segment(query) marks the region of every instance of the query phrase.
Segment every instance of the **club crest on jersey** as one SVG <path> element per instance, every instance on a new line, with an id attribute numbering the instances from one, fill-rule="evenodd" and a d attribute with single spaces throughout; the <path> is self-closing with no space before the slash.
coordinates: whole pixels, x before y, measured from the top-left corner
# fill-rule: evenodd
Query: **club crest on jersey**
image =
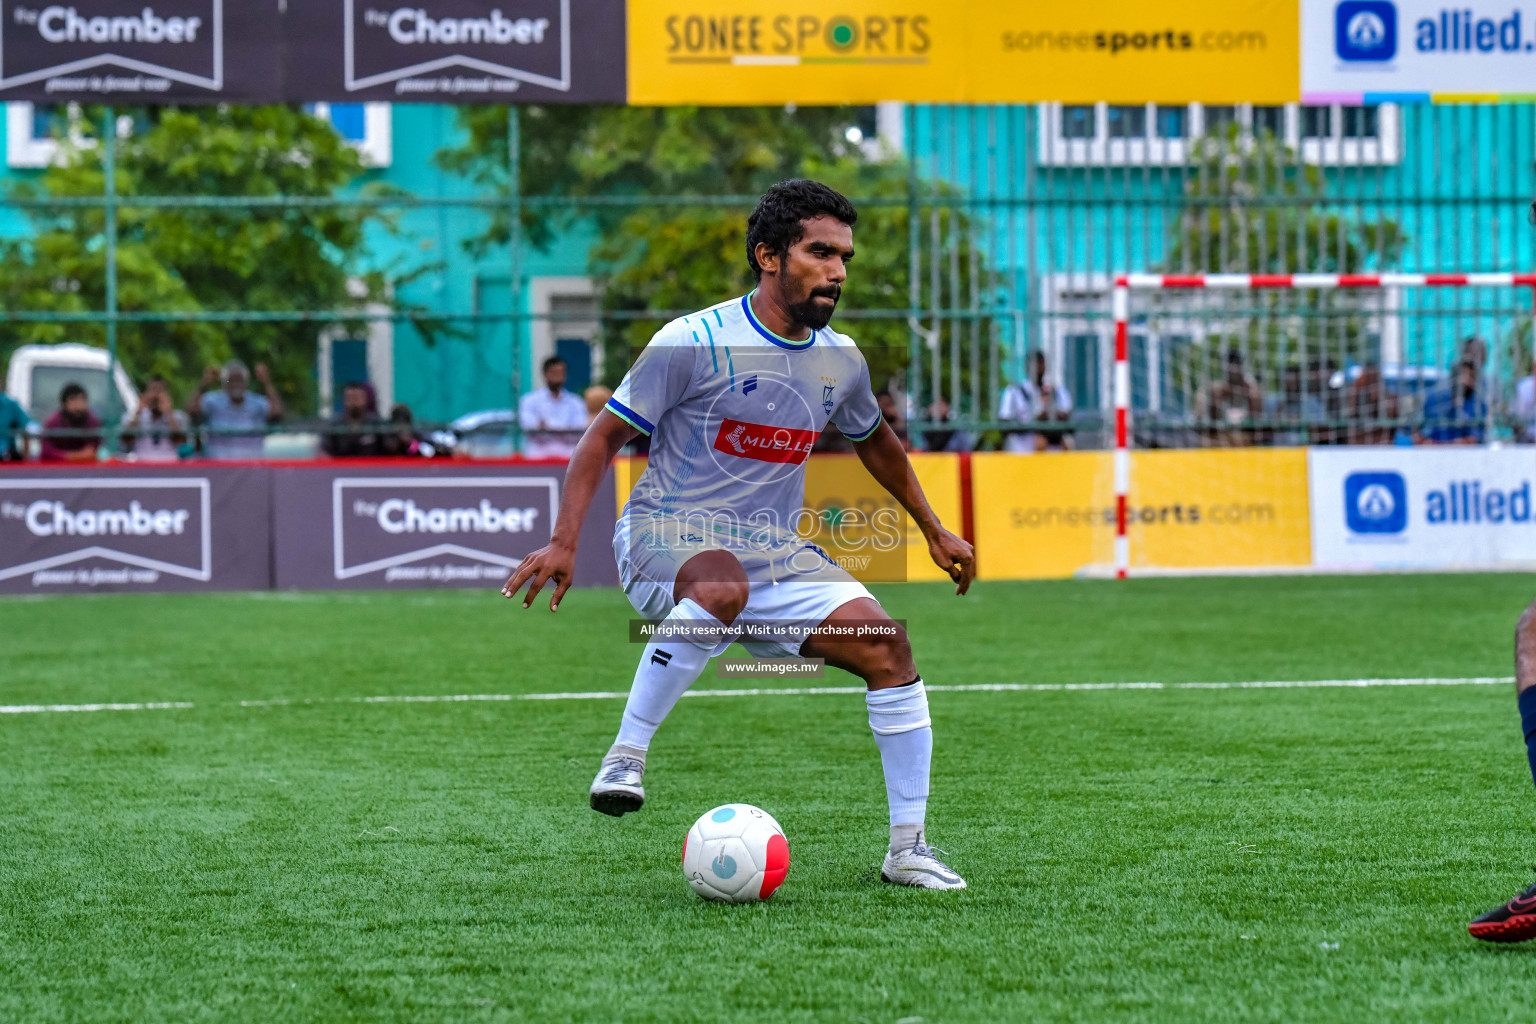
<path id="1" fill-rule="evenodd" d="M 823 384 L 823 408 L 829 415 L 834 407 L 833 393 L 837 380 L 834 378 L 823 376 L 821 380 Z"/>
<path id="2" fill-rule="evenodd" d="M 817 436 L 815 431 L 766 425 L 724 418 L 720 425 L 713 446 L 718 451 L 737 457 L 772 463 L 802 464 L 808 458 Z"/>
<path id="3" fill-rule="evenodd" d="M 758 378 L 756 374 L 746 377 L 742 384 L 742 394 L 746 395 L 757 389 L 758 383 Z"/>

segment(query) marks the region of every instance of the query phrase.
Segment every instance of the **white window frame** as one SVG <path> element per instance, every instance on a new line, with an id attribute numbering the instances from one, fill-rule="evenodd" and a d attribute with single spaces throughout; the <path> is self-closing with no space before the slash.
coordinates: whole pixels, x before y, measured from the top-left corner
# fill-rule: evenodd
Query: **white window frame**
<path id="1" fill-rule="evenodd" d="M 1108 138 L 1108 109 L 1111 104 L 1094 103 L 1094 137 L 1070 140 L 1062 134 L 1063 103 L 1038 104 L 1038 160 L 1045 166 L 1177 166 L 1189 163 L 1187 139 L 1164 139 L 1153 136 L 1157 104 L 1146 104 L 1148 134 L 1142 138 Z M 1328 166 L 1390 166 L 1402 162 L 1400 107 L 1386 102 L 1378 106 L 1378 134 L 1372 138 L 1343 138 L 1343 107 L 1331 105 L 1329 138 L 1301 138 L 1301 105 L 1284 104 L 1282 141 L 1299 153 L 1303 162 Z M 1185 106 L 1190 139 L 1205 134 L 1205 105 L 1197 103 Z M 1249 139 L 1253 104 L 1237 104 L 1237 117 L 1244 137 Z"/>
<path id="2" fill-rule="evenodd" d="M 37 138 L 32 133 L 35 108 L 33 102 L 11 101 L 6 103 L 6 164 L 12 169 L 40 169 L 53 165 L 59 157 L 59 140 L 52 138 Z M 365 135 L 363 141 L 349 140 L 349 144 L 358 151 L 366 167 L 387 168 L 392 164 L 392 105 L 388 103 L 364 103 Z M 132 119 L 124 114 L 118 121 L 118 138 L 125 138 L 132 132 Z M 330 103 L 314 103 L 313 110 L 316 116 L 329 120 Z M 77 146 L 88 148 L 95 145 L 95 139 L 75 136 L 73 140 Z"/>
<path id="3" fill-rule="evenodd" d="M 531 363 L 536 379 L 539 367 L 545 359 L 555 354 L 555 339 L 559 328 L 549 317 L 557 297 L 597 298 L 599 291 L 590 277 L 580 276 L 551 275 L 529 277 L 528 282 L 529 307 L 532 314 L 530 346 Z M 592 382 L 601 382 L 603 373 L 603 347 L 597 343 L 600 326 L 595 314 L 593 321 L 562 321 L 559 327 L 576 330 L 589 336 L 592 359 Z"/>
<path id="4" fill-rule="evenodd" d="M 392 165 L 392 104 L 385 102 L 370 102 L 364 104 L 365 133 L 363 140 L 346 140 L 359 153 L 365 166 L 376 168 L 386 168 Z M 322 101 L 312 104 L 312 111 L 315 116 L 329 122 L 331 103 Z"/>
<path id="5" fill-rule="evenodd" d="M 39 139 L 33 135 L 34 105 L 29 102 L 7 102 L 6 107 L 6 162 L 8 167 L 18 169 L 45 168 L 54 162 L 58 154 L 58 141 L 52 138 Z"/>

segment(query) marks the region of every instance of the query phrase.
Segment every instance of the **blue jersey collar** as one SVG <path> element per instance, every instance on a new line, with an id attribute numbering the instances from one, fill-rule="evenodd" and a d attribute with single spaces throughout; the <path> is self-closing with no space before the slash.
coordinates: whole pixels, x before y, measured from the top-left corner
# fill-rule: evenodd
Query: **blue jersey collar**
<path id="1" fill-rule="evenodd" d="M 816 339 L 818 332 L 813 331 L 808 339 L 801 341 L 794 341 L 783 338 L 768 330 L 756 317 L 750 305 L 750 299 L 756 290 L 741 298 L 741 306 L 748 321 L 761 336 L 770 342 L 780 347 L 792 350 L 801 350 L 810 347 Z"/>

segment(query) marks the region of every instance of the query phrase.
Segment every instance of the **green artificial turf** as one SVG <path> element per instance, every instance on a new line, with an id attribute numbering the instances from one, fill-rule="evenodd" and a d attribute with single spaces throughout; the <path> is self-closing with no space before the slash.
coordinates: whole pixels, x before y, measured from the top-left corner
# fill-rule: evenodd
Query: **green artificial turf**
<path id="1" fill-rule="evenodd" d="M 936 747 L 930 835 L 972 885 L 963 894 L 899 890 L 876 881 L 887 821 L 878 759 L 857 693 L 685 699 L 652 745 L 646 809 L 618 821 L 589 811 L 585 791 L 622 708 L 618 700 L 367 704 L 336 697 L 626 690 L 639 648 L 626 642 L 628 606 L 616 591 L 573 591 L 557 616 L 478 593 L 111 597 L 0 602 L 0 704 L 189 701 L 181 710 L 0 714 L 0 1020 L 916 1021 L 1530 1020 L 1536 948 L 1486 946 L 1467 938 L 1465 920 L 1527 884 L 1536 849 L 1536 803 L 1508 685 L 1301 689 L 1120 689 L 932 694 Z M 930 684 L 1231 681 L 1511 675 L 1512 624 L 1536 587 L 1521 575 L 989 583 L 961 601 L 937 584 L 884 587 L 877 596 L 909 625 L 920 668 Z M 721 907 L 695 898 L 678 868 L 684 830 L 699 813 L 727 800 L 761 804 L 784 824 L 793 856 L 787 883 L 767 904 Z"/>

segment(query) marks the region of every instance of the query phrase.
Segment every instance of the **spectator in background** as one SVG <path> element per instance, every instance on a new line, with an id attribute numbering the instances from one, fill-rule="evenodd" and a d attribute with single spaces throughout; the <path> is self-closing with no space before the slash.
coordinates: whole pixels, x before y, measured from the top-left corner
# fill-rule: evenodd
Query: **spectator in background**
<path id="1" fill-rule="evenodd" d="M 431 458 L 437 454 L 436 446 L 418 436 L 414 429 L 413 413 L 406 404 L 397 404 L 392 408 L 389 420 L 389 431 L 381 436 L 381 454 L 388 457 L 416 457 Z"/>
<path id="2" fill-rule="evenodd" d="M 1034 453 L 1052 449 L 1065 450 L 1073 447 L 1070 430 L 1051 426 L 1069 422 L 1073 408 L 1072 396 L 1064 385 L 1046 382 L 1046 355 L 1038 350 L 1028 356 L 1029 373 L 1025 380 L 1008 385 L 1004 390 L 998 418 L 1010 426 L 1005 427 L 1004 450 L 1016 453 Z"/>
<path id="3" fill-rule="evenodd" d="M 1372 363 L 1363 366 L 1358 377 L 1346 387 L 1342 404 L 1342 417 L 1348 421 L 1345 438 L 1346 443 L 1353 445 L 1377 445 L 1394 443 L 1397 429 L 1394 422 L 1401 413 L 1398 398 L 1386 389 L 1379 366 Z"/>
<path id="4" fill-rule="evenodd" d="M 255 377 L 263 387 L 264 396 L 250 394 L 248 389 L 250 374 L 245 364 L 233 358 L 221 368 L 210 366 L 205 369 L 199 388 L 189 397 L 186 408 L 194 421 L 209 428 L 203 440 L 203 455 L 213 459 L 258 459 L 262 457 L 266 427 L 282 419 L 283 406 L 265 364 L 256 364 Z M 211 391 L 215 382 L 221 382 L 221 390 Z"/>
<path id="5" fill-rule="evenodd" d="M 925 451 L 934 452 L 961 452 L 970 451 L 973 446 L 973 438 L 969 432 L 948 427 L 929 428 L 923 432 L 923 446 Z M 943 396 L 939 396 L 929 407 L 929 420 L 936 424 L 948 424 L 952 417 L 951 406 Z"/>
<path id="6" fill-rule="evenodd" d="M 31 423 L 30 418 L 20 404 L 4 393 L 0 393 L 0 462 L 19 461 L 26 457 L 27 443 L 27 428 Z"/>
<path id="7" fill-rule="evenodd" d="M 1213 426 L 1204 431 L 1207 443 L 1219 447 L 1247 446 L 1254 443 L 1253 423 L 1263 414 L 1264 402 L 1258 384 L 1246 370 L 1242 353 L 1237 347 L 1230 347 L 1226 355 L 1223 377 L 1196 394 L 1195 413 L 1198 418 Z"/>
<path id="8" fill-rule="evenodd" d="M 522 396 L 519 403 L 519 421 L 525 434 L 524 453 L 531 458 L 570 458 L 588 422 L 587 407 L 584 399 L 564 389 L 567 376 L 567 364 L 560 356 L 552 356 L 543 361 L 542 369 L 545 385 Z"/>
<path id="9" fill-rule="evenodd" d="M 604 407 L 613 394 L 612 389 L 599 385 L 594 385 L 587 388 L 583 394 L 583 398 L 587 413 L 587 422 L 590 423 Z"/>
<path id="10" fill-rule="evenodd" d="M 1305 387 L 1306 380 L 1301 366 L 1292 364 L 1283 369 L 1281 391 L 1269 397 L 1265 404 L 1265 418 L 1270 421 L 1269 438 L 1271 444 L 1289 446 L 1303 446 L 1308 444 L 1317 428 L 1328 417 L 1323 398 Z"/>
<path id="11" fill-rule="evenodd" d="M 102 421 L 91 411 L 87 392 L 81 385 L 72 382 L 64 385 L 60 395 L 60 407 L 43 424 L 44 433 L 41 445 L 41 460 L 57 462 L 93 462 L 97 459 Z"/>
<path id="12" fill-rule="evenodd" d="M 187 421 L 185 415 L 174 407 L 167 383 L 163 377 L 156 375 L 150 377 L 139 399 L 137 408 L 124 415 L 122 422 L 123 450 L 130 451 L 135 459 L 142 462 L 173 462 L 179 459 L 181 445 L 185 443 L 187 435 Z"/>
<path id="13" fill-rule="evenodd" d="M 1536 375 L 1529 373 L 1517 382 L 1514 402 L 1511 412 L 1514 437 L 1517 442 L 1528 443 L 1536 441 Z"/>
<path id="14" fill-rule="evenodd" d="M 376 394 L 371 385 L 365 382 L 351 382 L 346 385 L 343 392 L 341 421 L 323 438 L 322 447 L 326 454 L 340 458 L 363 457 L 377 457 L 385 454 L 385 438 L 380 432 L 384 425 L 379 420 Z"/>
<path id="15" fill-rule="evenodd" d="M 888 389 L 881 389 L 875 395 L 883 419 L 893 430 L 905 449 L 911 450 L 906 421 L 899 407 L 895 397 Z"/>
<path id="16" fill-rule="evenodd" d="M 1419 438 L 1428 444 L 1478 444 L 1483 442 L 1488 409 L 1480 392 L 1479 368 L 1475 361 L 1466 358 L 1455 365 L 1449 384 L 1426 395 Z"/>

